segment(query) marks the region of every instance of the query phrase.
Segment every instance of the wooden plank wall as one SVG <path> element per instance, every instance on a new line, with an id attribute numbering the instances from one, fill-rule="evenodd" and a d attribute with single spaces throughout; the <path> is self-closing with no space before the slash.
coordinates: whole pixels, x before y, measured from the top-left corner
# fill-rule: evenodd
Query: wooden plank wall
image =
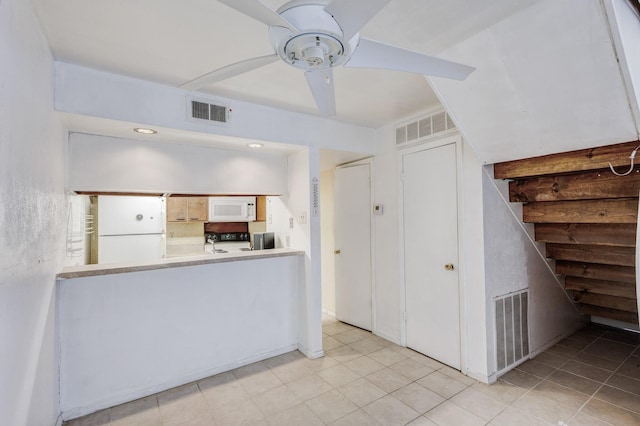
<path id="1" fill-rule="evenodd" d="M 495 164 L 494 175 L 496 179 L 509 179 L 509 201 L 523 203 L 523 222 L 535 224 L 535 240 L 546 244 L 546 257 L 556 260 L 556 272 L 565 276 L 565 287 L 583 313 L 638 324 L 638 316 L 635 271 L 635 251 L 640 185 L 640 167 L 636 167 L 630 175 L 622 177 L 616 176 L 609 170 L 609 161 L 621 172 L 628 171 L 631 152 L 640 144 L 640 140 L 620 144 Z"/>

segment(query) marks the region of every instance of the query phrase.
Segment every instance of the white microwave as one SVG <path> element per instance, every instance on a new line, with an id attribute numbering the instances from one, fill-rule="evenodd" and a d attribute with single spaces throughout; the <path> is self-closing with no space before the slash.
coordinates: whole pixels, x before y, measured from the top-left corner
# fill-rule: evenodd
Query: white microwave
<path id="1" fill-rule="evenodd" d="M 243 196 L 241 197 L 209 197 L 209 213 L 208 222 L 248 222 L 256 220 L 256 197 L 249 197 Z"/>

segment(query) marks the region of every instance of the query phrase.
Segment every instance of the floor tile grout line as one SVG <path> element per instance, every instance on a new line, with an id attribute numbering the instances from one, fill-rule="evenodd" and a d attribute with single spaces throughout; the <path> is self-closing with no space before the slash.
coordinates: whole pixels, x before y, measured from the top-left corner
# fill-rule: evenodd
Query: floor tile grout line
<path id="1" fill-rule="evenodd" d="M 559 370 L 575 357 L 575 354 L 572 358 L 568 358 L 560 365 L 556 367 L 552 366 L 549 366 L 555 369 L 554 370 L 554 371 L 545 377 L 536 376 L 535 374 L 529 373 L 527 374 L 531 374 L 536 377 L 541 378 L 541 384 L 543 380 L 544 381 L 554 373 Z M 515 402 L 531 392 L 537 385 L 532 388 L 528 390 L 522 396 L 512 403 L 510 404 L 506 404 L 506 407 L 497 414 L 491 419 L 494 419 L 507 409 L 508 407 L 512 406 Z M 462 392 L 472 386 L 473 385 L 466 385 L 465 383 L 465 388 L 459 392 L 452 396 L 444 400 L 440 403 L 434 407 L 431 408 L 434 409 L 446 401 L 450 401 L 455 404 L 455 402 L 451 401 L 456 395 Z M 593 344 L 600 338 L 603 336 L 596 336 L 592 342 L 584 347 L 581 351 L 578 351 L 578 353 L 581 352 Z M 411 358 L 405 356 L 405 360 L 399 361 L 393 364 L 391 364 L 387 366 L 384 367 L 386 368 L 391 368 L 392 366 Z M 613 372 L 609 375 L 609 376 L 605 381 L 605 382 L 616 373 L 621 366 L 623 364 L 620 364 L 618 368 Z M 445 367 L 441 365 L 441 367 L 424 376 L 425 377 Z M 349 346 L 356 342 L 352 342 L 348 344 L 344 343 L 341 342 L 343 347 L 344 346 Z M 571 419 L 573 419 L 580 411 L 582 407 L 581 406 Z M 388 395 L 392 395 L 392 392 L 388 392 L 386 395 L 375 400 L 377 401 L 378 399 L 383 398 Z M 370 354 L 362 354 L 360 357 L 356 358 L 357 359 Z M 633 352 L 632 352 L 623 363 L 631 356 L 633 355 Z M 410 382 L 412 383 L 416 383 L 416 381 L 421 379 L 417 379 Z M 344 365 L 344 364 L 349 361 L 345 361 L 340 363 Z M 580 364 L 590 365 L 579 361 L 576 361 L 582 363 Z M 582 376 L 576 373 L 576 376 L 580 377 L 584 377 Z M 451 377 L 449 378 L 457 381 L 455 378 Z M 366 376 L 361 376 L 362 378 L 366 378 Z M 376 401 L 373 401 L 370 403 L 366 405 L 368 405 Z M 421 415 L 427 414 L 425 413 L 421 413 Z M 354 347 L 352 349 L 357 351 Z M 574 373 L 568 372 L 566 372 L 572 374 Z M 601 386 L 601 388 L 604 384 L 604 382 Z M 487 395 L 487 396 L 491 398 L 491 396 Z M 548 366 L 550 365 L 546 364 L 544 364 Z M 341 394 L 343 393 L 339 391 Z M 343 394 L 345 397 L 347 396 Z M 619 408 L 623 408 L 625 407 L 621 407 Z M 465 409 L 465 411 L 469 411 L 467 410 Z M 402 376 L 402 373 L 398 373 L 401 374 Z M 464 407 L 460 407 L 463 408 L 464 410 Z M 420 385 L 419 382 L 418 385 Z M 364 339 L 359 339 L 362 340 Z M 610 339 L 605 339 L 608 340 Z M 525 370 L 520 370 L 523 371 Z M 461 383 L 463 382 L 458 382 Z M 561 386 L 563 385 L 558 385 Z M 571 388 L 566 388 L 569 389 Z M 365 407 L 360 407 L 363 408 Z M 476 413 L 471 413 L 474 414 Z"/>
<path id="2" fill-rule="evenodd" d="M 378 398 L 364 406 L 358 409 L 363 409 L 368 406 L 379 400 L 384 398 L 388 396 L 392 396 L 405 405 L 410 408 L 419 413 L 418 416 L 407 423 L 406 424 L 410 423 L 419 417 L 424 416 L 429 412 L 448 401 L 450 401 L 454 404 L 468 412 L 475 415 L 475 414 L 461 407 L 457 404 L 451 400 L 456 396 L 473 385 L 467 385 L 455 379 L 456 378 L 449 377 L 450 379 L 462 384 L 466 386 L 466 387 L 448 398 L 416 382 L 419 380 L 439 370 L 434 370 L 433 372 L 426 375 L 419 379 L 413 381 L 406 385 L 391 392 L 387 392 L 385 395 Z M 401 400 L 392 395 L 395 391 L 414 383 L 423 387 L 438 395 L 444 399 L 433 407 L 425 412 L 421 413 L 409 406 Z M 335 389 L 348 399 L 348 397 L 342 393 L 339 389 Z M 352 413 L 350 413 L 342 417 L 345 417 Z M 363 376 L 362 378 L 367 378 Z"/>
<path id="3" fill-rule="evenodd" d="M 450 397 L 446 398 L 442 395 L 437 394 L 445 399 L 439 403 L 426 412 L 421 414 L 421 417 L 425 415 L 429 412 L 435 409 L 446 402 L 449 401 L 462 409 L 467 412 L 476 416 L 478 415 L 457 404 L 453 400 L 452 402 L 453 398 L 471 387 L 473 385 L 468 385 L 459 381 L 452 377 L 446 376 L 450 379 L 462 384 L 466 387 Z M 528 390 L 519 398 L 509 404 L 505 403 L 505 407 L 498 413 L 484 424 L 489 424 L 494 419 L 504 412 L 516 402 L 522 398 L 536 387 L 535 386 Z M 423 377 L 425 377 L 438 371 L 447 366 L 441 364 L 440 368 L 439 368 Z M 377 399 L 378 400 L 385 397 L 389 395 L 393 396 L 391 391 L 387 393 L 387 394 Z M 417 379 L 410 383 L 416 383 L 421 386 L 423 386 L 416 382 L 421 379 Z M 399 361 L 399 362 L 385 367 L 389 368 L 393 365 L 395 365 L 403 361 Z M 488 397 L 500 402 L 494 398 L 489 395 L 485 395 Z M 569 360 L 568 358 L 562 365 L 566 364 Z M 558 367 L 551 367 L 556 369 L 556 371 L 560 368 Z M 371 404 L 376 401 L 366 404 L 367 406 Z M 543 377 L 541 382 L 545 380 Z M 531 374 L 530 372 L 526 374 Z M 534 375 L 532 376 L 539 377 Z M 486 419 L 482 419 L 483 421 Z M 538 418 L 537 416 L 534 417 Z M 404 358 L 407 359 L 409 358 Z M 401 374 L 403 373 L 398 373 Z"/>
<path id="4" fill-rule="evenodd" d="M 408 422 L 410 423 L 420 417 L 426 415 L 430 411 L 434 409 L 448 401 L 450 401 L 454 404 L 463 409 L 467 412 L 476 416 L 476 414 L 471 412 L 460 406 L 451 401 L 454 397 L 461 393 L 470 388 L 474 384 L 467 384 L 460 381 L 455 378 L 442 373 L 439 373 L 446 376 L 450 379 L 465 386 L 465 387 L 451 396 L 447 398 L 428 388 L 416 382 L 442 369 L 447 367 L 446 365 L 442 364 L 436 369 L 429 373 L 424 376 L 414 380 L 406 376 L 399 372 L 395 372 L 412 381 L 405 385 L 399 388 L 401 389 L 414 383 L 425 388 L 438 395 L 444 399 L 429 410 L 423 413 L 417 411 L 392 394 L 399 389 L 397 389 L 391 392 L 387 392 L 382 396 L 370 402 L 364 406 L 357 409 L 364 410 L 365 406 L 366 407 L 387 396 L 391 396 L 397 399 L 401 403 L 419 413 L 419 415 L 415 418 Z M 406 357 L 402 360 L 392 364 L 384 366 L 383 370 L 387 368 L 390 370 L 393 366 L 412 358 L 413 357 L 405 356 Z M 346 398 L 349 399 L 347 395 L 346 395 L 336 387 L 333 388 Z M 370 354 L 362 354 L 362 356 L 354 359 L 359 359 Z M 343 365 L 350 361 L 340 362 L 341 365 Z M 343 418 L 353 413 L 351 412 L 340 418 Z M 362 376 L 359 378 L 367 379 L 367 376 Z M 352 344 L 343 344 L 343 346 L 349 346 Z M 381 350 L 386 348 L 389 346 L 379 349 Z M 425 357 L 431 359 L 425 355 L 421 355 Z M 346 364 L 345 367 L 350 368 Z M 366 339 L 366 336 L 364 339 L 360 339 L 362 340 Z M 357 351 L 354 347 L 353 349 Z M 487 396 L 491 398 L 488 394 Z M 434 360 L 432 361 L 439 362 Z"/>
<path id="5" fill-rule="evenodd" d="M 539 385 L 545 381 L 554 374 L 559 371 L 565 371 L 559 369 L 565 365 L 569 362 L 575 359 L 575 355 L 571 357 L 567 357 L 561 356 L 567 359 L 560 365 L 556 367 L 549 366 L 556 369 L 545 378 L 540 378 L 540 377 L 522 370 L 525 373 L 541 379 L 541 381 L 530 388 L 526 389 L 525 393 L 515 400 L 510 406 L 512 406 L 517 402 L 523 399 L 528 395 L 532 393 Z M 599 339 L 599 336 L 596 336 L 591 343 L 586 346 L 581 350 L 576 353 L 582 352 L 583 350 L 592 345 L 595 341 Z M 571 418 L 567 420 L 569 424 L 586 403 L 573 414 Z M 572 390 L 571 388 L 561 385 L 552 381 L 549 381 L 555 384 L 566 388 Z M 506 381 L 512 385 L 517 386 L 519 385 Z M 539 417 L 534 415 L 534 417 L 540 419 Z M 559 357 L 561 355 L 555 355 Z"/>
<path id="6" fill-rule="evenodd" d="M 570 423 L 595 396 L 597 393 L 604 385 L 626 361 L 626 360 L 618 365 L 617 369 L 612 372 L 600 385 L 587 399 L 576 411 L 568 421 Z M 580 353 L 587 353 L 586 350 L 593 345 L 605 335 L 607 331 L 603 331 L 602 333 L 594 337 L 594 339 L 577 353 L 576 355 Z M 580 360 L 576 360 L 575 355 L 558 367 L 556 371 L 567 371 L 559 369 L 561 368 L 571 361 L 579 362 L 586 365 L 598 368 L 597 366 L 593 366 L 589 364 L 581 362 Z M 566 373 L 577 375 L 576 376 L 591 380 L 594 380 L 587 377 L 582 376 L 571 372 Z M 600 358 L 602 358 L 596 355 L 592 355 Z M 568 390 L 572 388 L 567 387 Z M 563 385 L 557 384 L 561 386 Z"/>
<path id="7" fill-rule="evenodd" d="M 485 396 L 500 402 L 504 403 L 505 407 L 490 420 L 485 422 L 487 425 L 506 410 L 513 406 L 520 400 L 533 392 L 542 383 L 546 381 L 553 383 L 563 388 L 575 391 L 573 388 L 548 380 L 556 371 L 564 371 L 568 374 L 574 375 L 578 377 L 598 382 L 600 380 L 594 380 L 588 377 L 573 372 L 562 370 L 562 368 L 568 364 L 572 360 L 578 363 L 603 370 L 609 373 L 606 377 L 593 392 L 589 395 L 587 399 L 577 410 L 569 420 L 572 421 L 580 414 L 591 417 L 598 418 L 582 412 L 582 411 L 587 404 L 595 399 L 611 405 L 612 406 L 625 412 L 636 414 L 640 414 L 632 410 L 626 408 L 613 402 L 606 401 L 596 397 L 597 394 L 603 389 L 605 385 L 622 392 L 634 395 L 634 393 L 607 383 L 613 377 L 617 374 L 628 378 L 638 380 L 631 376 L 619 373 L 623 367 L 632 357 L 640 355 L 640 353 L 636 354 L 636 353 L 640 347 L 640 344 L 635 345 L 634 349 L 622 360 L 618 364 L 616 368 L 612 371 L 589 364 L 580 360 L 576 359 L 577 354 L 581 353 L 599 341 L 605 343 L 611 342 L 633 347 L 633 345 L 604 337 L 608 330 L 602 330 L 600 335 L 594 335 L 593 341 L 577 352 L 568 358 L 564 353 L 561 357 L 566 360 L 557 366 L 558 367 L 545 364 L 553 369 L 553 372 L 544 377 L 521 370 L 524 373 L 540 379 L 540 382 L 528 389 L 525 389 L 519 386 L 506 381 L 509 385 L 513 385 L 524 389 L 524 393 L 514 400 L 509 402 L 495 398 L 491 395 L 485 393 Z M 424 413 L 415 410 L 418 414 L 417 418 L 426 415 L 429 411 L 433 410 L 448 401 L 467 412 L 474 414 L 476 414 L 472 412 L 454 402 L 454 398 L 458 395 L 472 387 L 478 382 L 473 380 L 473 383 L 469 384 L 459 380 L 455 377 L 449 375 L 442 372 L 447 367 L 440 363 L 438 368 L 429 367 L 432 371 L 425 375 L 414 380 L 412 377 L 408 377 L 399 371 L 396 371 L 393 367 L 398 364 L 417 357 L 419 354 L 409 356 L 400 349 L 396 350 L 391 348 L 392 345 L 388 345 L 370 353 L 364 353 L 359 351 L 353 347 L 351 345 L 368 338 L 369 337 L 364 337 L 355 341 L 348 343 L 339 342 L 341 347 L 350 347 L 351 350 L 360 353 L 354 360 L 360 359 L 374 352 L 387 348 L 402 355 L 403 359 L 392 363 L 388 365 L 383 365 L 383 369 L 389 369 L 411 381 L 400 388 L 414 384 L 425 387 L 417 382 L 425 377 L 437 372 L 447 377 L 447 380 L 452 380 L 463 385 L 462 389 L 450 396 L 445 398 L 429 410 Z M 393 395 L 395 391 L 389 392 L 385 391 L 384 395 L 370 402 L 361 408 L 356 403 L 355 405 L 359 407 L 355 411 L 362 409 L 380 399 L 388 396 L 392 396 L 411 408 L 408 404 Z M 262 363 L 266 369 L 263 371 L 271 371 L 279 377 L 275 371 L 276 368 L 287 364 L 275 364 L 271 366 L 265 361 L 269 360 L 258 361 Z M 163 392 L 153 395 L 154 409 L 161 413 L 159 396 Z M 196 384 L 196 388 L 200 397 L 206 400 L 204 397 L 203 389 L 200 382 L 205 379 L 193 381 L 192 383 Z M 234 381 L 239 383 L 243 389 L 242 380 L 237 375 L 233 374 L 233 370 L 231 370 Z M 350 368 L 345 364 L 353 360 L 343 361 L 338 361 L 336 358 L 337 364 L 335 365 L 342 365 L 355 372 L 356 371 Z M 337 390 L 339 394 L 343 395 L 345 398 L 349 399 L 345 394 L 336 387 L 330 384 L 332 390 Z M 109 420 L 111 423 L 111 413 L 113 406 L 107 409 L 109 416 Z M 318 375 L 322 370 L 309 370 L 314 372 L 311 375 Z M 593 355 L 595 357 L 615 361 L 609 358 Z M 366 380 L 367 375 L 362 375 L 356 372 L 360 378 L 365 378 Z M 165 421 L 164 417 L 161 414 L 161 420 L 164 424 Z M 300 405 L 305 404 L 309 401 L 301 401 Z M 284 386 L 288 385 L 284 381 L 280 379 Z M 353 331 L 347 328 L 344 332 Z M 255 397 L 255 395 L 248 398 L 250 400 Z M 211 411 L 211 407 L 207 405 L 209 411 Z M 263 414 L 263 417 L 266 421 L 267 417 Z M 293 359 L 292 362 L 298 361 L 297 359 Z M 598 419 L 606 423 L 608 422 Z"/>
<path id="8" fill-rule="evenodd" d="M 618 366 L 600 385 L 592 394 L 587 400 L 578 410 L 574 415 L 571 420 L 579 413 L 580 413 L 585 406 L 591 401 L 595 398 L 596 399 L 610 404 L 622 409 L 632 412 L 634 412 L 625 408 L 600 399 L 595 397 L 598 392 L 604 387 L 608 380 L 612 378 L 633 355 L 634 350 Z"/>

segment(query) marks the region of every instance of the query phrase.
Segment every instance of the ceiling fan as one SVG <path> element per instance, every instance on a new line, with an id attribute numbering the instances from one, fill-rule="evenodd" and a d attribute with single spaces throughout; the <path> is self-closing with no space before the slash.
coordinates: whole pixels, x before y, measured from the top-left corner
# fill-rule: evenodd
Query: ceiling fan
<path id="1" fill-rule="evenodd" d="M 332 68 L 339 66 L 361 68 L 375 68 L 408 72 L 460 80 L 464 80 L 475 68 L 385 44 L 358 36 L 361 28 L 381 10 L 391 0 L 291 0 L 275 11 L 266 6 L 259 0 L 217 0 L 222 3 L 269 26 L 269 37 L 275 53 L 238 62 L 215 70 L 180 85 L 185 90 L 194 90 L 236 76 L 279 60 L 303 70 L 320 113 L 326 116 L 336 115 L 335 96 Z"/>

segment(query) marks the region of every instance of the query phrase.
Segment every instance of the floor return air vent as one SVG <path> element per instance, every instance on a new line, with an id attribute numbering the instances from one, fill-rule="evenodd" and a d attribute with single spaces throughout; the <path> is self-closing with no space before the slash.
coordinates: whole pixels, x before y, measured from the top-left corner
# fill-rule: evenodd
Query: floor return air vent
<path id="1" fill-rule="evenodd" d="M 496 357 L 497 367 L 498 374 L 528 358 L 529 354 L 528 306 L 528 290 L 518 292 L 496 297 L 495 302 Z"/>

